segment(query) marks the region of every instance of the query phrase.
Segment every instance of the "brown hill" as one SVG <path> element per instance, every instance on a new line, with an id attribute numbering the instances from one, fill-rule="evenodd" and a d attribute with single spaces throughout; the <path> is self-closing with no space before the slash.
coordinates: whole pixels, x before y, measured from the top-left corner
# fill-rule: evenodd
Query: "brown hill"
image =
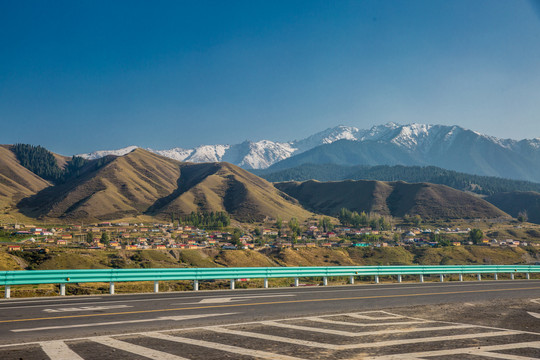
<path id="1" fill-rule="evenodd" d="M 386 182 L 361 180 L 357 181 L 321 182 L 311 180 L 304 182 L 287 182 L 274 184 L 277 188 L 295 198 L 305 207 L 313 211 L 333 216 L 337 215 L 341 208 L 346 208 L 353 211 L 363 211 L 399 217 L 417 214 L 427 219 L 456 218 L 489 218 L 508 217 L 508 215 L 491 204 L 473 195 L 442 185 L 424 183 Z"/>
<path id="2" fill-rule="evenodd" d="M 519 213 L 527 213 L 528 221 L 540 224 L 540 193 L 530 191 L 532 192 L 508 192 L 495 194 L 486 198 L 486 200 L 514 217 L 518 217 Z"/>
<path id="3" fill-rule="evenodd" d="M 21 165 L 14 154 L 9 148 L 9 145 L 0 145 L 0 209 L 8 213 L 15 204 L 23 198 L 30 196 L 51 185 L 50 183 L 36 175 Z"/>
<path id="4" fill-rule="evenodd" d="M 164 218 L 170 218 L 170 214 L 188 214 L 192 211 L 228 211 L 233 218 L 242 221 L 261 220 L 267 216 L 287 219 L 294 216 L 303 219 L 311 215 L 268 182 L 236 166 L 226 163 L 208 163 L 200 164 L 182 163 L 149 152 L 142 149 L 137 149 L 125 156 L 109 158 L 100 166 L 89 164 L 81 176 L 63 184 L 47 188 L 35 195 L 20 202 L 18 207 L 25 215 L 44 219 L 59 218 L 68 221 L 89 221 L 113 219 L 144 214 Z"/>

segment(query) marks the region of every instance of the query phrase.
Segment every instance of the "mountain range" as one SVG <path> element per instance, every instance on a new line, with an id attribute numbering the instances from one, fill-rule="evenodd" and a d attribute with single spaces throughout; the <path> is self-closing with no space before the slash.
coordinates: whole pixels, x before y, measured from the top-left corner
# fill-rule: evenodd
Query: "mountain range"
<path id="1" fill-rule="evenodd" d="M 269 218 L 289 220 L 293 217 L 303 220 L 318 217 L 313 212 L 334 216 L 343 207 L 364 210 L 384 215 L 401 216 L 418 214 L 426 218 L 493 218 L 509 216 L 478 196 L 437 184 L 371 181 L 353 181 L 321 183 L 310 181 L 303 183 L 271 183 L 235 165 L 224 162 L 192 163 L 178 161 L 138 148 L 122 156 L 109 155 L 95 160 L 84 160 L 78 157 L 66 158 L 53 154 L 41 147 L 19 144 L 1 146 L 0 169 L 0 215 L 13 218 L 21 215 L 42 222 L 93 222 L 142 217 L 166 220 L 193 212 L 227 212 L 232 219 L 241 222 L 258 222 Z M 38 174 L 47 175 L 48 181 Z"/>
<path id="2" fill-rule="evenodd" d="M 145 215 L 162 219 L 170 219 L 172 215 L 187 215 L 193 212 L 212 212 L 225 211 L 238 221 L 246 222 L 263 220 L 267 217 L 274 218 L 280 217 L 305 219 L 312 214 L 298 205 L 297 201 L 279 191 L 270 183 L 234 165 L 227 163 L 183 163 L 140 149 L 135 149 L 124 156 L 109 156 L 98 165 L 94 162 L 90 162 L 81 169 L 79 175 L 59 184 L 52 184 L 19 201 L 16 206 L 20 212 L 29 217 L 45 220 L 60 219 L 67 222 L 108 220 Z"/>
<path id="3" fill-rule="evenodd" d="M 248 141 L 234 145 L 205 145 L 190 149 L 177 148 L 166 150 L 147 150 L 176 160 L 196 163 L 226 161 L 246 169 L 266 169 L 277 170 L 291 168 L 304 164 L 333 164 L 350 166 L 361 165 L 382 165 L 435 166 L 451 170 L 472 174 L 540 182 L 540 138 L 522 140 L 500 139 L 456 126 L 415 124 L 401 125 L 389 123 L 364 130 L 348 126 L 337 126 L 315 134 L 307 138 L 288 142 L 276 142 L 268 140 Z M 132 146 L 123 149 L 107 151 L 99 151 L 79 155 L 87 159 L 94 159 L 109 155 L 124 155 L 137 147 Z"/>

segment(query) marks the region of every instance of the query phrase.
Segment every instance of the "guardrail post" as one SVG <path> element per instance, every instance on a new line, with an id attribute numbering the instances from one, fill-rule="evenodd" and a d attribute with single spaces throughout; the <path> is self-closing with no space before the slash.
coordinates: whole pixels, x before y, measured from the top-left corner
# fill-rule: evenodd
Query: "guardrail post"
<path id="1" fill-rule="evenodd" d="M 110 292 L 109 290 L 110 295 L 114 295 L 115 291 L 115 286 L 114 282 L 110 282 L 110 290 L 109 288 Z"/>
<path id="2" fill-rule="evenodd" d="M 530 273 L 526 273 L 526 279 L 529 280 L 530 280 Z"/>
<path id="3" fill-rule="evenodd" d="M 399 274 L 398 273 L 397 278 L 398 283 L 401 283 L 402 281 L 402 276 L 403 275 Z"/>
<path id="4" fill-rule="evenodd" d="M 422 284 L 424 281 L 424 276 L 425 275 L 421 274 L 419 276 L 419 280 Z"/>
<path id="5" fill-rule="evenodd" d="M 479 282 L 480 281 L 482 280 L 481 274 L 477 274 L 477 278 Z"/>
<path id="6" fill-rule="evenodd" d="M 378 284 L 379 282 L 379 277 L 377 274 L 375 277 L 375 283 Z"/>
<path id="7" fill-rule="evenodd" d="M 294 286 L 297 287 L 299 286 L 299 278 L 295 278 L 294 281 Z"/>
<path id="8" fill-rule="evenodd" d="M 231 279 L 230 282 L 230 289 L 233 290 L 235 289 L 235 279 Z"/>
<path id="9" fill-rule="evenodd" d="M 5 285 L 5 298 L 8 299 L 10 298 L 11 291 L 10 286 L 11 285 Z"/>
<path id="10" fill-rule="evenodd" d="M 193 289 L 194 291 L 198 291 L 199 289 L 199 282 L 196 278 L 193 282 Z"/>
<path id="11" fill-rule="evenodd" d="M 511 280 L 514 280 L 515 276 L 514 277 L 514 273 L 511 273 Z"/>
<path id="12" fill-rule="evenodd" d="M 443 282 L 444 280 L 444 275 L 442 274 L 440 274 L 440 282 Z"/>
<path id="13" fill-rule="evenodd" d="M 459 275 L 459 281 L 462 282 L 463 280 L 463 275 L 461 272 Z"/>
<path id="14" fill-rule="evenodd" d="M 158 293 L 159 291 L 159 281 L 154 281 L 154 293 Z"/>
<path id="15" fill-rule="evenodd" d="M 494 280 L 498 280 L 498 274 L 496 273 L 494 273 Z"/>
<path id="16" fill-rule="evenodd" d="M 349 276 L 349 282 L 350 284 L 354 284 L 354 276 Z"/>
<path id="17" fill-rule="evenodd" d="M 269 286 L 269 282 L 268 278 L 264 278 L 264 288 L 268 288 Z"/>
<path id="18" fill-rule="evenodd" d="M 65 289 L 66 287 L 64 283 L 60 284 L 60 294 L 61 296 L 65 296 Z"/>
<path id="19" fill-rule="evenodd" d="M 323 286 L 327 286 L 328 284 L 328 279 L 325 275 L 325 277 L 323 277 Z"/>

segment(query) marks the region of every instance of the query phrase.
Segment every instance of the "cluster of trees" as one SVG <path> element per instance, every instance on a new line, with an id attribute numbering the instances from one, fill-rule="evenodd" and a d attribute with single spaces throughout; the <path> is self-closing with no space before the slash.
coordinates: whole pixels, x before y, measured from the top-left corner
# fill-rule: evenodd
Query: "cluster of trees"
<path id="1" fill-rule="evenodd" d="M 40 177 L 56 184 L 65 182 L 69 178 L 80 175 L 80 171 L 88 162 L 88 160 L 74 155 L 67 163 L 63 170 L 59 167 L 56 159 L 52 153 L 43 147 L 26 144 L 14 144 L 11 149 L 16 156 L 20 164 Z"/>
<path id="2" fill-rule="evenodd" d="M 108 233 L 106 232 L 102 232 L 100 236 L 100 242 L 103 244 L 108 245 L 110 241 L 110 238 Z M 92 243 L 94 239 L 94 235 L 90 230 L 86 235 L 86 242 L 90 244 L 91 243 Z"/>
<path id="3" fill-rule="evenodd" d="M 183 224 L 198 227 L 203 227 L 209 229 L 222 229 L 230 225 L 230 217 L 227 212 L 220 211 L 218 212 L 192 212 L 186 216 L 181 216 L 176 219 L 175 214 L 171 214 L 171 219 L 173 223 L 178 220 L 179 224 Z"/>
<path id="4" fill-rule="evenodd" d="M 303 181 L 313 179 L 321 181 L 335 181 L 348 179 L 359 180 L 401 181 L 412 182 L 426 182 L 444 185 L 463 191 L 469 191 L 484 195 L 490 195 L 501 192 L 522 191 L 533 191 L 540 192 L 540 184 L 531 182 L 493 177 L 474 175 L 448 170 L 433 166 L 422 167 L 418 166 L 404 166 L 400 165 L 392 166 L 385 165 L 373 166 L 346 166 L 330 164 L 319 165 L 311 164 L 305 164 L 297 167 L 269 173 L 269 170 L 254 172 L 272 182 L 289 181 Z"/>
<path id="5" fill-rule="evenodd" d="M 58 165 L 56 159 L 53 154 L 46 149 L 40 146 L 36 146 L 25 144 L 15 144 L 11 149 L 21 164 L 23 166 L 42 178 L 56 183 L 63 175 L 63 170 Z"/>
<path id="6" fill-rule="evenodd" d="M 391 219 L 387 217 L 375 215 L 376 214 L 368 214 L 364 212 L 359 213 L 342 207 L 338 215 L 339 222 L 344 226 L 351 226 L 356 228 L 360 227 L 364 227 L 368 226 L 376 230 L 391 230 L 392 228 Z"/>

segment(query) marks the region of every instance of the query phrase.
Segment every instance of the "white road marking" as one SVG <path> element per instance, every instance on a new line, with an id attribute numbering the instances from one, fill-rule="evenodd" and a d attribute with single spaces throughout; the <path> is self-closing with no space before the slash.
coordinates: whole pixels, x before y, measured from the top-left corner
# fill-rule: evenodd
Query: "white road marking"
<path id="1" fill-rule="evenodd" d="M 399 319 L 404 318 L 404 316 L 391 314 L 383 311 L 371 311 L 373 312 L 368 312 L 349 314 L 345 314 L 348 316 L 354 317 L 359 319 L 370 320 L 388 320 Z M 385 314 L 382 316 L 376 316 L 364 315 L 368 313 L 381 314 Z"/>
<path id="2" fill-rule="evenodd" d="M 538 313 L 532 312 L 528 312 L 528 314 L 536 318 L 539 318 L 540 320 L 540 314 Z"/>
<path id="3" fill-rule="evenodd" d="M 490 331 L 482 333 L 382 341 L 373 343 L 368 343 L 337 345 L 297 339 L 229 329 L 229 327 L 247 325 L 273 325 L 273 323 L 289 325 L 297 330 L 312 331 L 311 327 L 306 328 L 299 325 L 287 324 L 292 320 L 321 320 L 326 323 L 335 323 L 341 325 L 342 322 L 319 318 L 326 317 L 346 316 L 351 314 L 335 314 L 316 317 L 299 317 L 266 322 L 257 321 L 206 327 L 198 327 L 179 329 L 173 331 L 208 330 L 220 333 L 256 338 L 265 341 L 274 341 L 330 350 L 343 350 L 379 348 L 409 344 L 435 342 L 431 347 L 437 349 L 437 342 L 445 341 L 452 342 L 456 340 L 499 337 L 515 335 L 533 334 L 539 338 L 540 334 L 532 332 L 510 330 L 484 326 L 440 321 L 434 321 L 405 316 L 400 316 L 404 321 L 386 323 L 390 326 L 404 324 L 413 320 L 417 323 L 439 323 L 445 325 L 428 329 L 421 327 L 421 331 L 449 329 L 461 327 L 475 327 Z M 524 356 L 496 353 L 492 352 L 499 350 L 525 348 L 540 348 L 540 341 L 531 341 L 519 343 L 479 347 L 459 348 L 411 353 L 373 356 L 365 358 L 375 360 L 419 360 L 428 357 L 434 357 L 448 355 L 468 354 L 513 360 L 526 360 Z M 298 358 L 257 350 L 252 350 L 225 344 L 169 335 L 169 331 L 125 334 L 121 336 L 145 336 L 199 346 L 220 351 L 226 351 L 234 354 L 245 355 L 268 360 L 299 360 Z M 123 345 L 127 351 L 154 359 L 179 359 L 174 355 L 149 349 L 139 345 L 133 345 L 128 342 L 107 337 L 97 337 L 62 340 L 71 342 L 77 340 L 90 341 L 106 339 L 102 343 L 119 349 Z M 74 353 L 61 341 L 0 345 L 0 349 L 23 345 L 38 344 L 47 348 L 51 354 L 57 353 L 65 349 L 69 351 L 65 358 L 52 355 L 51 359 L 82 359 Z M 394 330 L 382 330 L 380 331 L 359 333 L 363 335 L 371 335 Z M 340 335 L 344 332 L 336 330 L 323 331 Z M 343 325 L 356 326 L 361 324 L 343 322 Z M 361 312 L 354 314 L 367 315 L 374 312 Z M 365 325 L 376 326 L 383 322 Z M 414 332 L 420 329 L 412 328 L 409 332 Z M 514 340 L 503 339 L 505 342 Z"/>
<path id="4" fill-rule="evenodd" d="M 77 354 L 72 350 L 62 341 L 49 341 L 41 343 L 41 348 L 51 360 L 85 360 Z"/>
<path id="5" fill-rule="evenodd" d="M 342 321 L 333 320 L 325 319 L 321 317 L 306 317 L 305 320 L 338 325 L 342 325 L 358 327 L 369 327 L 382 326 L 405 325 L 418 324 L 427 323 L 431 323 L 435 321 L 426 320 L 424 321 L 420 320 L 406 321 L 382 323 L 373 323 L 369 324 L 365 323 L 357 323 Z"/>
<path id="6" fill-rule="evenodd" d="M 334 330 L 322 328 L 318 328 L 306 326 L 294 325 L 280 322 L 270 321 L 263 321 L 261 324 L 284 328 L 304 331 L 317 332 L 348 337 L 357 337 L 375 335 L 422 332 L 425 331 L 432 331 L 449 330 L 469 328 L 478 328 L 478 326 L 474 325 L 465 324 L 423 328 L 405 329 L 397 329 L 362 332 L 351 332 L 338 330 Z M 475 334 L 469 334 L 472 336 Z"/>
<path id="7" fill-rule="evenodd" d="M 343 348 L 339 345 L 337 345 L 326 343 L 322 343 L 304 340 L 295 339 L 259 333 L 250 332 L 235 330 L 230 329 L 216 326 L 217 327 L 203 327 L 202 329 L 225 334 L 235 335 L 254 338 L 265 340 L 288 343 L 298 345 L 335 350 L 340 350 Z"/>
<path id="8" fill-rule="evenodd" d="M 204 327 L 202 328 L 216 332 L 235 335 L 275 341 L 300 345 L 337 350 L 355 349 L 381 347 L 416 343 L 420 343 L 469 339 L 471 338 L 471 334 L 465 334 L 441 336 L 421 338 L 404 339 L 384 341 L 369 343 L 353 344 L 337 345 L 326 343 L 322 343 L 310 341 L 306 341 L 271 335 L 237 330 L 233 330 L 216 326 L 214 327 Z M 521 334 L 523 333 L 519 331 L 508 330 L 504 331 L 496 331 L 484 333 L 478 333 L 474 334 L 474 339 L 488 337 L 507 336 Z"/>
<path id="9" fill-rule="evenodd" d="M 194 319 L 207 317 L 220 316 L 232 315 L 237 313 L 221 313 L 217 314 L 201 314 L 193 315 L 171 316 L 167 316 L 155 318 L 147 319 L 131 320 L 119 321 L 96 323 L 88 323 L 67 325 L 53 326 L 41 327 L 35 328 L 15 329 L 9 330 L 12 332 L 24 332 L 39 331 L 59 329 L 103 326 L 116 325 L 123 324 L 138 323 L 160 321 L 178 321 Z"/>
<path id="10" fill-rule="evenodd" d="M 540 299 L 532 299 L 531 302 L 538 304 L 540 304 Z"/>
<path id="11" fill-rule="evenodd" d="M 231 297 L 205 298 L 198 302 L 188 303 L 174 303 L 170 305 L 201 304 L 220 304 L 233 302 L 238 301 L 244 301 L 257 298 L 262 298 L 285 297 L 294 297 L 297 295 L 291 294 L 283 294 L 279 295 L 264 295 L 242 296 Z"/>
<path id="12" fill-rule="evenodd" d="M 97 306 L 75 307 L 68 308 L 50 309 L 43 309 L 44 312 L 52 313 L 63 312 L 70 312 L 91 311 L 96 311 L 112 309 L 125 308 L 130 308 L 133 306 L 125 305 L 110 305 L 108 306 Z"/>
<path id="13" fill-rule="evenodd" d="M 363 360 L 397 360 L 430 357 L 437 357 L 449 355 L 468 354 L 475 354 L 476 352 L 489 353 L 491 357 L 492 351 L 496 351 L 513 349 L 532 348 L 540 348 L 540 341 L 530 341 L 532 342 L 511 343 L 507 344 L 484 346 L 479 346 L 464 348 L 449 349 L 445 350 L 424 351 L 420 352 L 386 355 L 367 357 Z"/>
<path id="14" fill-rule="evenodd" d="M 343 289 L 323 290 L 319 287 L 315 293 L 332 293 L 362 291 L 366 290 L 373 291 L 403 290 L 418 289 L 427 289 L 455 287 L 475 287 L 490 286 L 494 284 L 490 281 L 486 281 L 480 284 L 476 282 L 466 283 L 447 283 L 444 285 L 434 285 L 427 283 L 421 286 L 409 286 L 409 284 L 388 284 L 366 285 L 354 285 L 349 288 Z M 50 306 L 64 306 L 64 304 L 34 305 L 25 306 L 26 303 L 58 302 L 63 301 L 72 301 L 88 299 L 105 299 L 102 297 L 91 297 L 81 298 L 77 297 L 69 298 L 71 297 L 63 298 L 59 299 L 37 300 L 21 301 L 15 302 L 11 299 L 6 299 L 0 298 L 0 309 L 28 308 Z M 167 297 L 160 297 L 154 294 L 155 298 L 137 299 L 114 299 L 103 301 L 95 301 L 84 303 L 80 303 L 77 305 L 89 305 L 119 303 L 144 302 L 165 301 L 191 299 L 200 299 L 202 295 L 194 296 L 180 296 L 179 298 Z M 295 295 L 302 294 L 313 294 L 315 291 L 304 291 L 303 289 L 289 288 L 278 290 L 282 292 L 273 292 L 275 289 L 264 289 L 252 289 L 248 291 L 259 292 L 270 292 L 276 296 L 285 292 L 294 292 Z M 528 285 L 538 280 L 516 280 L 514 281 L 497 281 L 496 284 L 501 284 L 506 283 L 515 285 L 525 281 Z M 16 304 L 18 303 L 22 304 L 19 306 L 1 306 L 5 304 Z M 223 295 L 217 295 L 215 296 L 205 296 L 208 297 L 223 297 Z M 129 295 L 127 294 L 121 296 L 133 296 L 134 294 Z M 218 290 L 222 292 L 228 290 Z M 230 290 L 234 292 L 239 290 Z"/>
<path id="15" fill-rule="evenodd" d="M 300 358 L 257 350 L 253 350 L 229 345 L 218 343 L 214 343 L 195 339 L 178 337 L 160 333 L 145 333 L 140 335 L 142 335 L 163 340 L 173 341 L 175 342 L 204 347 L 222 351 L 231 352 L 235 354 L 251 356 L 258 358 L 273 360 L 302 360 Z"/>
<path id="16" fill-rule="evenodd" d="M 474 352 L 474 355 L 480 356 L 484 356 L 490 358 L 495 358 L 509 360 L 531 360 L 531 358 L 529 357 L 517 356 L 519 355 L 506 354 L 490 352 Z"/>
<path id="17" fill-rule="evenodd" d="M 90 340 L 97 343 L 128 352 L 155 360 L 189 360 L 189 359 L 178 356 L 168 353 L 148 348 L 108 337 L 98 337 L 92 338 Z"/>

